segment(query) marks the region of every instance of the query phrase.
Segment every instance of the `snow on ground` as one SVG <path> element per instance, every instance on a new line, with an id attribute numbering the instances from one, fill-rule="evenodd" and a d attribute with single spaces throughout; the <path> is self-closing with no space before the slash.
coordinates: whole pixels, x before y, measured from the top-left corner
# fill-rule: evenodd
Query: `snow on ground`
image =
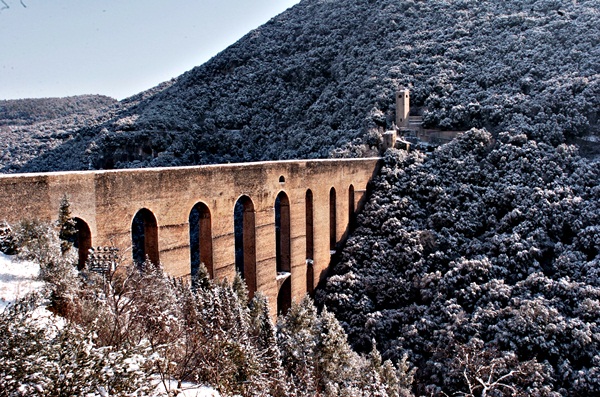
<path id="1" fill-rule="evenodd" d="M 205 387 L 197 387 L 199 388 L 195 388 L 183 389 L 182 392 L 177 396 L 190 397 L 219 397 L 220 395 L 218 392 L 211 388 Z"/>
<path id="2" fill-rule="evenodd" d="M 19 262 L 15 260 L 14 256 L 10 256 L 0 253 L 0 313 L 7 306 L 18 298 L 22 297 L 29 292 L 42 288 L 43 282 L 37 279 L 39 271 L 39 265 L 32 262 Z"/>
<path id="3" fill-rule="evenodd" d="M 182 384 L 181 389 L 179 389 L 178 397 L 220 397 L 220 394 L 215 390 L 208 387 L 194 385 L 186 382 Z M 157 386 L 158 395 L 166 395 L 165 386 L 161 381 Z M 175 390 L 176 388 L 177 382 L 171 380 L 171 384 L 169 386 L 170 390 Z"/>
<path id="4" fill-rule="evenodd" d="M 38 280 L 39 268 L 38 264 L 31 262 L 18 262 L 14 256 L 10 256 L 0 253 L 0 313 L 11 303 L 30 292 L 41 289 L 44 285 L 43 281 Z M 184 383 L 181 388 L 178 396 L 185 397 L 220 397 L 220 394 L 212 388 Z M 43 323 L 47 321 L 51 321 L 59 327 L 64 323 L 58 318 L 54 316 L 43 307 L 40 307 L 35 317 Z M 167 395 L 163 384 L 158 384 L 156 389 L 157 395 Z M 175 381 L 169 387 L 174 390 L 177 384 Z"/>

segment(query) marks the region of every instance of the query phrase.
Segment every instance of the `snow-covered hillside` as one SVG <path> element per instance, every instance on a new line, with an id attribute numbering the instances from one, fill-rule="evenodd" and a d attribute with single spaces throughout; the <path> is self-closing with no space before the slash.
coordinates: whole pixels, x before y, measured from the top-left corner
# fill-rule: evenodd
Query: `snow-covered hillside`
<path id="1" fill-rule="evenodd" d="M 471 127 L 484 127 L 493 132 L 507 130 L 557 144 L 568 137 L 597 132 L 600 95 L 600 17 L 597 0 L 458 0 L 377 0 L 305 0 L 252 32 L 202 66 L 188 72 L 163 87 L 123 102 L 121 112 L 99 126 L 88 126 L 63 138 L 63 144 L 22 166 L 17 153 L 5 153 L 1 165 L 4 171 L 23 171 L 179 165 L 336 156 L 362 156 L 379 139 L 371 131 L 390 127 L 394 117 L 394 91 L 401 87 L 411 88 L 413 106 L 420 107 L 427 125 L 465 130 Z"/>
<path id="2" fill-rule="evenodd" d="M 520 136 L 502 134 L 495 140 L 486 131 L 472 130 L 429 155 L 389 151 L 380 174 L 374 181 L 374 191 L 342 253 L 341 258 L 320 294 L 321 300 L 344 324 L 350 340 L 357 348 L 368 350 L 374 337 L 384 357 L 400 360 L 405 353 L 418 369 L 416 379 L 417 395 L 469 395 L 469 387 L 475 387 L 476 395 L 486 386 L 490 395 L 512 395 L 496 383 L 500 378 L 519 395 L 538 396 L 593 396 L 600 392 L 600 165 L 580 158 L 572 146 L 562 145 L 557 148 Z"/>

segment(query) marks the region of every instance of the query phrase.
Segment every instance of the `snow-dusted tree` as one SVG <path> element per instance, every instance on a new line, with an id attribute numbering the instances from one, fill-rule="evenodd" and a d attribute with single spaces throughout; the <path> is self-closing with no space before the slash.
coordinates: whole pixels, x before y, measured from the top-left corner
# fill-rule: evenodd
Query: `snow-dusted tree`
<path id="1" fill-rule="evenodd" d="M 289 392 L 286 382 L 286 377 L 282 365 L 281 354 L 277 340 L 275 327 L 271 321 L 267 297 L 258 291 L 254 296 L 250 303 L 250 331 L 253 343 L 257 347 L 262 365 L 263 376 L 268 384 L 268 395 L 275 397 L 280 397 L 287 396 Z"/>
<path id="2" fill-rule="evenodd" d="M 240 274 L 236 270 L 232 283 L 232 287 L 237 295 L 239 300 L 244 306 L 248 304 L 248 298 L 249 296 L 247 287 L 245 282 Z"/>
<path id="3" fill-rule="evenodd" d="M 15 243 L 18 250 L 18 258 L 22 260 L 31 260 L 42 264 L 46 263 L 50 263 L 55 260 L 58 237 L 56 230 L 49 223 L 34 219 L 29 220 L 23 220 L 14 225 L 13 230 L 15 238 Z"/>
<path id="4" fill-rule="evenodd" d="M 224 335 L 217 345 L 219 353 L 230 357 L 224 368 L 231 378 L 226 381 L 230 383 L 232 388 L 245 396 L 251 395 L 255 391 L 269 386 L 262 379 L 261 365 L 257 348 L 252 344 L 250 334 L 250 322 L 246 296 L 244 301 L 240 301 L 239 289 L 235 291 L 231 285 L 222 283 L 215 290 L 217 310 L 214 314 L 215 324 L 215 333 Z"/>
<path id="5" fill-rule="evenodd" d="M 444 375 L 445 386 L 452 390 L 454 395 L 468 397 L 504 395 L 517 396 L 538 396 L 559 397 L 561 393 L 553 392 L 546 383 L 550 376 L 548 367 L 541 364 L 534 360 L 520 362 L 515 354 L 509 351 L 501 352 L 484 346 L 483 342 L 475 337 L 466 344 L 458 346 L 452 353 L 447 370 Z M 441 392 L 431 394 L 448 395 Z"/>
<path id="6" fill-rule="evenodd" d="M 5 222 L 0 222 L 0 252 L 4 253 L 8 255 L 12 255 L 16 253 L 17 248 L 15 244 L 15 237 L 13 232 L 9 224 Z"/>
<path id="7" fill-rule="evenodd" d="M 70 208 L 70 203 L 65 193 L 61 199 L 56 226 L 59 231 L 59 237 L 61 241 L 61 251 L 64 253 L 68 252 L 72 247 L 77 237 L 77 231 L 75 219 L 72 216 Z"/>
<path id="8" fill-rule="evenodd" d="M 365 396 L 409 397 L 413 395 L 410 390 L 412 389 L 416 368 L 410 369 L 405 355 L 397 367 L 389 360 L 383 361 L 381 355 L 377 349 L 374 342 L 373 347 L 369 355 L 365 357 L 364 363 L 364 367 L 360 369 L 360 387 L 363 391 Z"/>
<path id="9" fill-rule="evenodd" d="M 65 314 L 72 310 L 74 295 L 79 286 L 79 280 L 75 266 L 76 260 L 74 252 L 63 252 L 61 243 L 59 239 L 57 230 L 49 223 L 37 220 L 25 220 L 16 224 L 14 228 L 15 244 L 17 248 L 17 256 L 19 260 L 27 260 L 37 262 L 40 266 L 40 278 L 45 281 L 50 292 L 51 306 L 58 313 Z"/>
<path id="10" fill-rule="evenodd" d="M 310 297 L 305 296 L 300 303 L 293 303 L 288 313 L 278 321 L 278 340 L 282 356 L 283 366 L 290 377 L 291 388 L 296 391 L 296 396 L 313 396 L 317 394 L 318 388 L 318 381 L 315 375 L 317 365 L 316 358 L 317 337 L 315 334 L 318 322 L 318 315 L 315 307 Z"/>
<path id="11" fill-rule="evenodd" d="M 318 319 L 317 326 L 315 330 L 316 339 L 317 343 L 314 351 L 315 357 L 315 375 L 319 385 L 319 389 L 323 391 L 330 391 L 325 395 L 337 395 L 345 388 L 351 388 L 360 375 L 361 359 L 356 352 L 353 351 L 348 343 L 346 334 L 333 314 L 324 308 Z"/>
<path id="12" fill-rule="evenodd" d="M 0 314 L 0 381 L 0 396 L 25 396 L 104 395 L 125 396 L 138 393 L 149 393 L 152 388 L 149 374 L 144 367 L 148 364 L 148 352 L 142 348 L 116 350 L 109 347 L 98 347 L 94 342 L 94 335 L 71 324 L 58 326 L 49 319 L 40 318 L 36 311 L 43 310 L 41 296 L 31 295 L 10 306 Z"/>
<path id="13" fill-rule="evenodd" d="M 198 268 L 195 273 L 192 274 L 191 281 L 191 285 L 192 289 L 200 288 L 205 289 L 209 288 L 211 284 L 210 280 L 210 276 L 206 267 L 204 263 L 200 262 Z"/>
<path id="14" fill-rule="evenodd" d="M 299 303 L 294 303 L 291 309 L 279 322 L 278 338 L 285 370 L 290 378 L 291 392 L 298 396 L 318 395 L 323 396 L 411 396 L 410 392 L 412 372 L 407 371 L 401 374 L 389 360 L 383 365 L 378 352 L 369 357 L 362 357 L 352 350 L 347 341 L 346 334 L 333 314 L 325 309 L 319 315 L 311 299 L 307 296 Z"/>

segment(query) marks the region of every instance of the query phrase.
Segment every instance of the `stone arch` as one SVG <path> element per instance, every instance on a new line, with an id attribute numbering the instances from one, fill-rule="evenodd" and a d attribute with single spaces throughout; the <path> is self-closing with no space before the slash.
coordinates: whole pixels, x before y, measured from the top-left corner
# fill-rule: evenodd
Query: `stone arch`
<path id="1" fill-rule="evenodd" d="M 236 202 L 234 209 L 234 224 L 235 246 L 235 267 L 245 281 L 249 292 L 249 298 L 252 298 L 257 288 L 256 273 L 256 249 L 255 226 L 255 212 L 254 205 L 250 197 L 243 195 Z"/>
<path id="2" fill-rule="evenodd" d="M 290 233 L 291 229 L 290 219 L 290 204 L 288 196 L 285 192 L 281 191 L 276 198 L 274 207 L 275 211 L 275 227 L 276 249 L 276 263 L 277 272 L 291 272 L 291 237 Z"/>
<path id="3" fill-rule="evenodd" d="M 76 217 L 72 219 L 74 219 L 75 223 L 75 228 L 77 231 L 73 245 L 78 251 L 78 270 L 83 270 L 89 255 L 89 251 L 92 247 L 92 243 L 91 232 L 88 224 L 81 218 Z"/>
<path id="4" fill-rule="evenodd" d="M 307 293 L 312 294 L 314 291 L 314 218 L 313 214 L 314 210 L 313 194 L 311 189 L 307 189 L 305 197 L 305 209 L 306 229 L 305 233 L 306 241 L 306 287 Z"/>
<path id="5" fill-rule="evenodd" d="M 291 277 L 288 277 L 283 283 L 280 288 L 277 297 L 277 315 L 284 315 L 288 312 L 291 307 L 292 302 L 291 283 Z"/>
<path id="6" fill-rule="evenodd" d="M 348 215 L 349 229 L 353 229 L 355 222 L 355 190 L 353 185 L 352 183 L 349 187 L 348 192 Z"/>
<path id="7" fill-rule="evenodd" d="M 191 274 L 195 275 L 199 269 L 200 263 L 203 263 L 207 270 L 210 277 L 214 277 L 212 241 L 212 223 L 210 210 L 206 204 L 198 201 L 190 211 L 189 218 L 190 257 Z"/>
<path id="8" fill-rule="evenodd" d="M 144 263 L 145 259 L 147 258 L 155 265 L 159 264 L 158 233 L 158 226 L 156 218 L 152 212 L 146 208 L 142 208 L 137 212 L 132 221 L 131 229 L 132 237 L 132 252 L 134 263 L 139 265 Z"/>
<path id="9" fill-rule="evenodd" d="M 336 191 L 334 187 L 330 188 L 329 201 L 329 214 L 330 236 L 330 251 L 336 251 L 337 235 L 337 224 Z"/>

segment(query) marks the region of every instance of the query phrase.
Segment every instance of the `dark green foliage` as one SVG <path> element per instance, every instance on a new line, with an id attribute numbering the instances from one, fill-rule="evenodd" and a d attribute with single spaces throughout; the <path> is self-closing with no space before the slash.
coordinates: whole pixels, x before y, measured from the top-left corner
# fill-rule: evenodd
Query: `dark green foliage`
<path id="1" fill-rule="evenodd" d="M 483 130 L 470 131 L 427 156 L 390 150 L 385 158 L 385 165 L 374 182 L 374 191 L 363 213 L 358 217 L 357 231 L 349 238 L 340 261 L 319 297 L 339 318 L 349 334 L 349 338 L 358 349 L 367 351 L 375 338 L 385 357 L 400 360 L 406 352 L 410 361 L 420 369 L 415 374 L 418 394 L 466 392 L 476 376 L 489 376 L 494 366 L 493 379 L 518 371 L 503 380 L 526 395 L 594 395 L 600 387 L 597 375 L 600 312 L 593 308 L 600 304 L 598 255 L 600 252 L 600 164 L 577 157 L 576 148 L 560 144 L 557 148 L 525 137 L 502 133 L 495 140 Z M 460 363 L 469 351 L 473 374 L 487 372 L 487 375 L 463 375 Z"/>
<path id="2" fill-rule="evenodd" d="M 110 119 L 120 105 L 115 99 L 94 95 L 61 98 L 28 99 L 0 101 L 0 162 L 3 172 L 13 172 L 32 159 L 66 142 L 76 143 L 81 141 L 81 136 L 92 127 Z M 56 165 L 70 163 L 68 156 L 63 158 L 55 158 Z"/>
<path id="3" fill-rule="evenodd" d="M 11 255 L 15 254 L 17 250 L 14 233 L 8 224 L 4 222 L 0 222 L 0 252 L 5 253 L 3 254 Z"/>
<path id="4" fill-rule="evenodd" d="M 118 103 L 115 99 L 99 95 L 83 95 L 63 98 L 18 99 L 20 100 L 0 100 L 0 126 L 5 125 L 28 125 L 45 121 L 67 117 L 69 116 L 86 115 L 91 111 L 100 109 Z"/>
<path id="5" fill-rule="evenodd" d="M 73 246 L 76 241 L 78 232 L 76 228 L 76 224 L 75 219 L 71 215 L 70 204 L 66 195 L 63 195 L 60 203 L 58 217 L 56 224 L 59 231 L 59 238 L 61 241 L 61 250 L 63 254 L 69 251 Z"/>

